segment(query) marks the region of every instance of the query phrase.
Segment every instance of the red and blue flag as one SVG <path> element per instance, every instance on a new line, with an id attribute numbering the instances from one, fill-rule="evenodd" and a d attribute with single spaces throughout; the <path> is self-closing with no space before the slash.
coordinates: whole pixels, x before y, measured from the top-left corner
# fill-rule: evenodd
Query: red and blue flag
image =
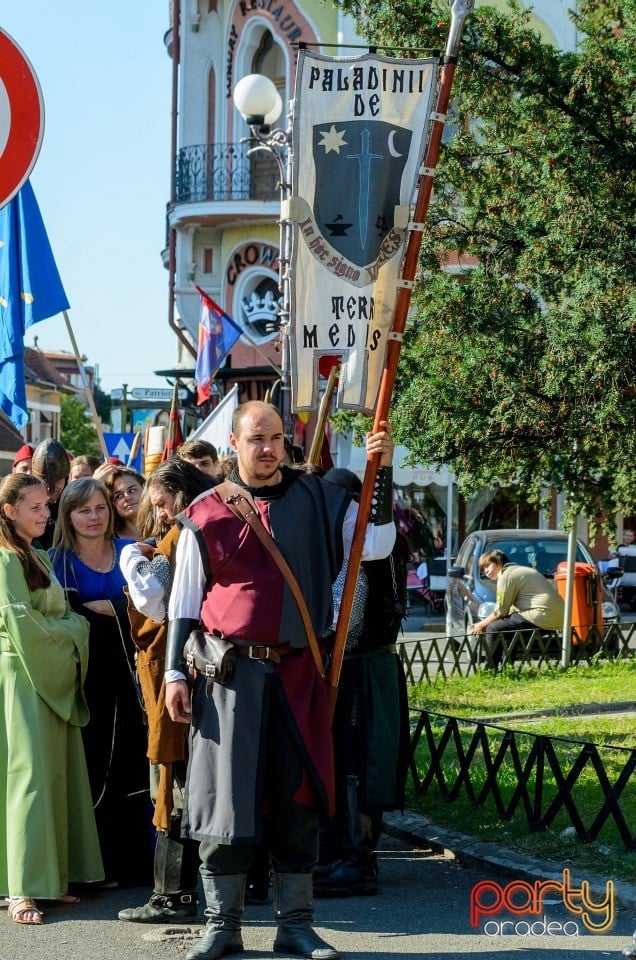
<path id="1" fill-rule="evenodd" d="M 201 295 L 201 316 L 199 327 L 198 348 L 195 375 L 197 386 L 197 403 L 200 404 L 209 399 L 211 384 L 216 373 L 233 345 L 240 337 L 243 331 L 222 308 L 197 286 L 196 290 Z"/>

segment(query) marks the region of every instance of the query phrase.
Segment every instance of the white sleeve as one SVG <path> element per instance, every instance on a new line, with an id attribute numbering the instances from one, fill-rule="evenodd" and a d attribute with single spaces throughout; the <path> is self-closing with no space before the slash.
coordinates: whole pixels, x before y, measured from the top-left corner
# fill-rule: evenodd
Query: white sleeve
<path id="1" fill-rule="evenodd" d="M 206 578 L 204 570 L 198 542 L 194 533 L 189 527 L 183 527 L 177 541 L 175 571 L 169 602 L 168 613 L 169 620 L 182 619 L 188 619 L 199 620 Z"/>
<path id="2" fill-rule="evenodd" d="M 162 622 L 165 618 L 164 588 L 153 574 L 151 564 L 143 554 L 137 544 L 133 543 L 126 546 L 122 549 L 120 559 L 120 568 L 127 583 L 132 602 L 139 613 L 157 622 Z"/>
<path id="3" fill-rule="evenodd" d="M 367 524 L 361 560 L 366 561 L 386 558 L 391 554 L 396 538 L 396 531 L 395 524 L 392 519 L 390 522 L 382 525 Z M 346 512 L 343 524 L 343 535 L 344 557 L 348 557 L 350 552 L 358 510 L 358 504 L 352 500 Z"/>

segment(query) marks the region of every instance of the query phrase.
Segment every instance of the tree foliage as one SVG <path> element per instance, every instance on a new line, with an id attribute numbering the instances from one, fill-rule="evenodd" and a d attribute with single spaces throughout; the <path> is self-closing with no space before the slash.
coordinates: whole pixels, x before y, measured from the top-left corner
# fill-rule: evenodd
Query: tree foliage
<path id="1" fill-rule="evenodd" d="M 61 442 L 64 447 L 75 455 L 99 455 L 99 442 L 95 426 L 86 412 L 85 406 L 73 395 L 63 394 L 61 401 Z"/>
<path id="2" fill-rule="evenodd" d="M 538 503 L 547 485 L 568 492 L 571 512 L 631 511 L 636 498 L 636 320 L 634 310 L 635 137 L 633 128 L 636 0 L 582 0 L 576 19 L 581 39 L 577 52 L 560 52 L 543 42 L 529 26 L 528 11 L 512 0 L 507 15 L 481 6 L 468 17 L 453 92 L 453 135 L 443 147 L 421 257 L 422 272 L 412 301 L 413 314 L 404 343 L 392 416 L 397 439 L 411 449 L 413 462 L 447 462 L 466 493 L 488 484 L 517 482 L 525 495 Z M 340 6 L 357 17 L 369 41 L 407 48 L 444 48 L 449 19 L 449 5 L 428 0 L 343 0 Z M 467 268 L 459 278 L 443 271 L 451 250 Z"/>

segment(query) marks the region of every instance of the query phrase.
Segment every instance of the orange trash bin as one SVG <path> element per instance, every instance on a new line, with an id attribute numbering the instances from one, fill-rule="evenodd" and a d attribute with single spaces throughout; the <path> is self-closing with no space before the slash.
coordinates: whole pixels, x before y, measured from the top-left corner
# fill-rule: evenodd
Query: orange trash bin
<path id="1" fill-rule="evenodd" d="M 572 609 L 573 643 L 586 642 L 591 627 L 595 626 L 601 637 L 603 633 L 601 579 L 597 570 L 592 565 L 580 562 L 575 562 Z M 560 596 L 565 600 L 567 573 L 567 561 L 559 562 L 554 579 Z"/>

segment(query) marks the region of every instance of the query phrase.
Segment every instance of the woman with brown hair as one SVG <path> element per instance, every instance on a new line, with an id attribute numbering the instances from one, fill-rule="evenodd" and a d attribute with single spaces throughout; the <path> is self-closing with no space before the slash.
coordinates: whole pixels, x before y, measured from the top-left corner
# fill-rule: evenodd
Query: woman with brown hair
<path id="1" fill-rule="evenodd" d="M 80 728 L 89 721 L 83 686 L 88 664 L 88 626 L 84 618 L 71 611 L 45 552 L 33 549 L 32 541 L 43 534 L 49 515 L 46 486 L 31 475 L 12 474 L 0 484 L 0 707 L 4 721 L 0 726 L 0 766 L 7 779 L 0 796 L 0 890 L 9 893 L 8 917 L 20 923 L 41 924 L 43 915 L 33 898 L 76 902 L 67 893 L 68 883 L 101 880 L 103 873 Z"/>
<path id="2" fill-rule="evenodd" d="M 145 484 L 145 478 L 130 467 L 119 466 L 108 462 L 99 466 L 95 472 L 94 478 L 102 481 L 106 488 L 114 509 L 114 532 L 117 537 L 139 540 L 139 532 L 137 524 L 137 516 L 140 500 Z"/>
<path id="3" fill-rule="evenodd" d="M 150 811 L 145 753 L 146 737 L 143 714 L 135 673 L 135 651 L 126 614 L 125 582 L 119 567 L 120 550 L 130 541 L 114 537 L 114 511 L 104 484 L 93 477 L 74 480 L 62 493 L 51 555 L 55 571 L 73 607 L 88 619 L 90 627 L 89 644 L 90 656 L 85 688 L 91 719 L 83 734 L 91 787 L 107 880 L 111 885 L 145 882 L 152 862 Z"/>

